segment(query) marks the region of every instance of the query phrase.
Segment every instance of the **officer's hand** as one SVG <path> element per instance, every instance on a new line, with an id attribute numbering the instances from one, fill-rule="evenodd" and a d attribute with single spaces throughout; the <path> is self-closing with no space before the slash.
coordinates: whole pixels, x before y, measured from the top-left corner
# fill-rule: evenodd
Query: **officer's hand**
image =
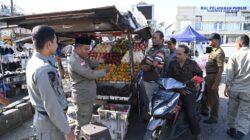
<path id="1" fill-rule="evenodd" d="M 141 68 L 143 71 L 149 71 L 151 68 L 151 66 L 149 65 L 142 65 Z"/>
<path id="2" fill-rule="evenodd" d="M 68 133 L 70 134 L 65 135 L 66 140 L 75 140 L 76 138 L 73 132 Z"/>
<path id="3" fill-rule="evenodd" d="M 230 92 L 229 94 L 229 88 L 227 87 L 225 87 L 224 94 L 225 97 L 229 97 Z"/>
<path id="4" fill-rule="evenodd" d="M 105 67 L 106 74 L 107 73 L 109 73 L 111 68 L 111 65 L 109 65 Z"/>

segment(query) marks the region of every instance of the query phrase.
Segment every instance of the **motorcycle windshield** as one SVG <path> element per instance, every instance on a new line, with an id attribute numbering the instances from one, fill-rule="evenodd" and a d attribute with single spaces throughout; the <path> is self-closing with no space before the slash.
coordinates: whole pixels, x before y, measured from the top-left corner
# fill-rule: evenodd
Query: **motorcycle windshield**
<path id="1" fill-rule="evenodd" d="M 183 83 L 176 80 L 172 78 L 161 78 L 158 80 L 158 84 L 160 84 L 160 86 L 167 90 L 174 89 L 179 89 L 187 87 L 185 86 L 187 85 Z"/>
<path id="2" fill-rule="evenodd" d="M 160 98 L 162 99 L 159 99 L 163 101 L 156 106 L 156 104 L 152 111 L 154 113 L 152 113 L 154 117 L 160 117 L 160 118 L 165 116 L 165 115 L 173 110 L 177 104 L 180 96 L 180 94 L 173 92 L 168 92 L 164 94 L 169 94 L 166 96 L 161 96 Z M 164 98 L 166 99 L 163 99 Z"/>
<path id="3" fill-rule="evenodd" d="M 152 105 L 151 103 L 153 111 L 155 109 L 162 104 L 170 102 L 170 100 L 176 96 L 180 95 L 179 94 L 170 90 L 166 91 L 167 90 L 159 90 L 157 93 L 153 94 L 152 101 Z"/>

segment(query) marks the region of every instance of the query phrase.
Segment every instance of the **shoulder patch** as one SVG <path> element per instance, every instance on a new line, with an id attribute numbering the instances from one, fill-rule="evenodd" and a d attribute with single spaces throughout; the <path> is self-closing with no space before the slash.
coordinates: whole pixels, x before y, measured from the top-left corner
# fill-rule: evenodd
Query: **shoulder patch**
<path id="1" fill-rule="evenodd" d="M 48 75 L 51 82 L 54 83 L 56 80 L 56 73 L 52 71 L 48 72 Z"/>

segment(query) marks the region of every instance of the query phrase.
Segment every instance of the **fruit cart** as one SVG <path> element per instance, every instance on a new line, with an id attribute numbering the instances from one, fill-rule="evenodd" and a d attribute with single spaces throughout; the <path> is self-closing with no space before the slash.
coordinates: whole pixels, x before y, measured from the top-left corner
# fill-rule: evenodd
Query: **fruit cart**
<path id="1" fill-rule="evenodd" d="M 142 25 L 138 17 L 134 17 L 132 12 L 128 12 L 122 14 L 113 6 L 82 10 L 42 14 L 25 16 L 4 18 L 0 19 L 0 22 L 5 22 L 7 26 L 17 25 L 20 27 L 30 29 L 37 25 L 48 25 L 55 29 L 59 37 L 71 38 L 71 42 L 76 37 L 84 34 L 95 35 L 102 33 L 104 35 L 118 36 L 119 33 L 127 39 L 118 39 L 112 43 L 106 43 L 98 44 L 95 46 L 90 54 L 90 58 L 98 61 L 101 63 L 98 69 L 104 68 L 106 64 L 112 64 L 112 69 L 105 77 L 97 79 L 97 99 L 107 101 L 108 103 L 104 104 L 99 108 L 96 116 L 96 120 L 107 125 L 111 124 L 110 131 L 114 135 L 111 139 L 123 139 L 126 133 L 129 113 L 131 106 L 129 103 L 134 87 L 135 76 L 139 70 L 139 63 L 143 57 L 143 46 L 138 42 L 132 42 L 132 34 L 147 35 L 145 36 L 140 36 L 144 39 L 148 39 L 150 36 L 149 28 L 145 26 L 147 24 L 146 19 L 142 20 L 145 21 Z M 105 115 L 112 114 L 117 116 L 115 117 L 103 117 L 103 111 Z M 110 100 L 120 103 L 119 105 L 110 104 Z M 115 129 L 120 130 L 114 132 Z M 121 104 L 125 102 L 127 104 Z"/>
<path id="2" fill-rule="evenodd" d="M 107 64 L 111 65 L 111 69 L 109 73 L 104 77 L 100 78 L 97 79 L 97 83 L 98 87 L 97 92 L 97 99 L 108 100 L 123 101 L 127 101 L 131 98 L 132 94 L 133 87 L 134 73 L 137 74 L 139 70 L 139 64 L 144 57 L 143 50 L 144 52 L 145 47 L 138 42 L 133 42 L 132 44 L 133 52 L 133 58 L 134 60 L 131 60 L 130 54 L 128 44 L 129 46 L 129 41 L 125 39 L 120 39 L 110 44 L 98 44 L 93 50 L 90 54 L 90 58 L 98 61 L 101 63 L 98 68 L 99 69 L 103 69 Z M 131 61 L 132 61 L 133 65 L 133 67 L 131 66 Z M 133 68 L 133 73 L 131 72 L 131 68 Z"/>

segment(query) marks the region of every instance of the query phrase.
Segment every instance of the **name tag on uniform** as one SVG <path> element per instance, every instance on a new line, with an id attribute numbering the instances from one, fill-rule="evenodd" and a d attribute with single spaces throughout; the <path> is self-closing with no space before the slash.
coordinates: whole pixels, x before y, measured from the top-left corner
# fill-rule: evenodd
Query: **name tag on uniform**
<path id="1" fill-rule="evenodd" d="M 85 60 L 81 60 L 80 63 L 80 65 L 84 67 L 84 68 L 88 68 L 88 65 Z"/>
<path id="2" fill-rule="evenodd" d="M 81 60 L 80 64 L 81 66 L 85 66 L 86 64 L 87 63 L 83 60 Z"/>

